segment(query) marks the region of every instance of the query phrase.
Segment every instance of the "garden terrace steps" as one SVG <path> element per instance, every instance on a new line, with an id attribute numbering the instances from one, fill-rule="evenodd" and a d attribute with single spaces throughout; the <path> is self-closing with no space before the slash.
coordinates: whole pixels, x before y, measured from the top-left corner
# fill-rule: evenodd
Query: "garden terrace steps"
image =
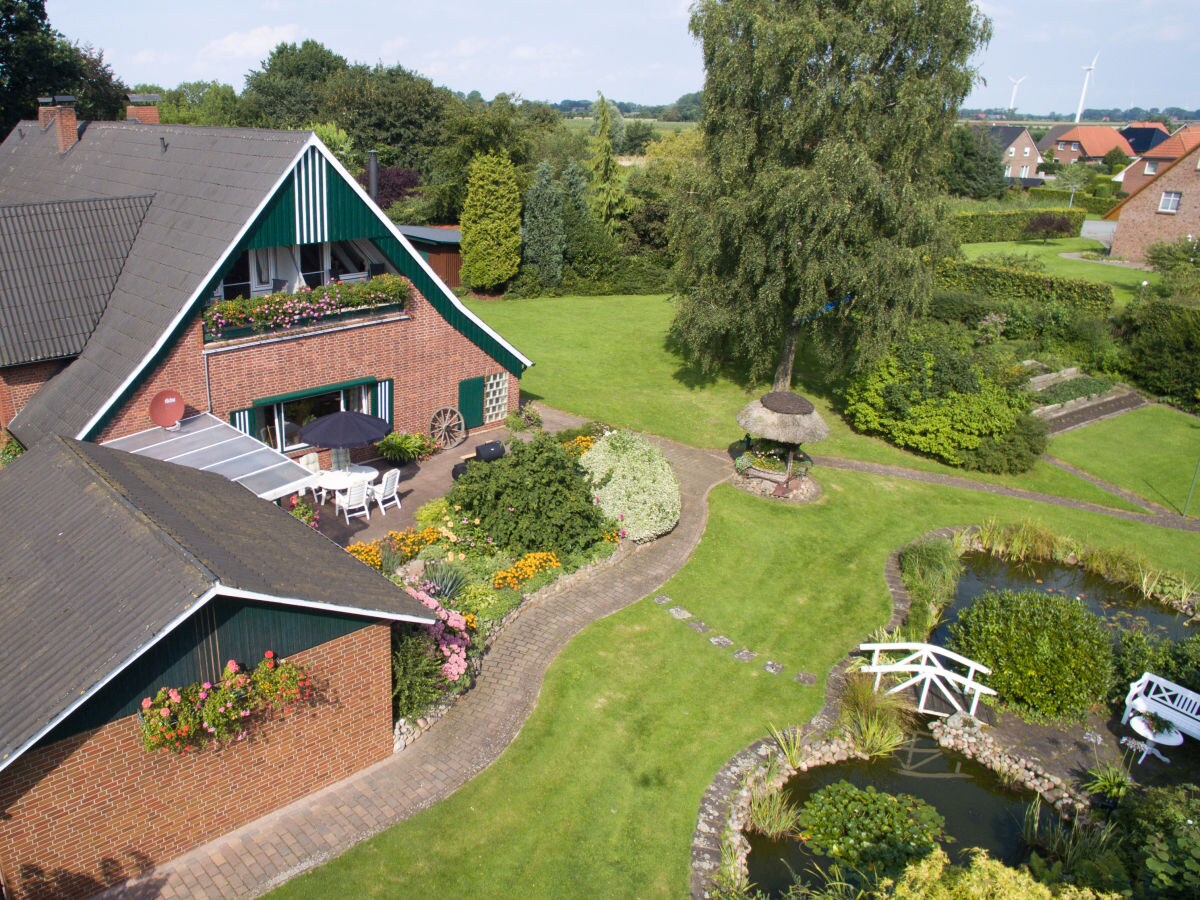
<path id="1" fill-rule="evenodd" d="M 1114 393 L 1110 392 L 1093 400 L 1070 406 L 1053 414 L 1042 417 L 1047 426 L 1048 433 L 1054 435 L 1121 414 L 1145 405 L 1147 401 L 1139 393 L 1129 390 Z"/>
<path id="2" fill-rule="evenodd" d="M 144 874 L 108 892 L 107 897 L 136 895 L 143 890 L 160 897 L 254 897 L 336 856 L 365 839 L 445 799 L 496 760 L 517 735 L 535 705 L 547 667 L 569 640 L 591 623 L 652 594 L 684 564 L 697 545 L 706 525 L 708 491 L 733 473 L 727 454 L 692 448 L 655 438 L 679 479 L 682 498 L 681 519 L 673 531 L 651 543 L 636 546 L 623 558 L 555 591 L 553 586 L 532 598 L 513 621 L 496 637 L 475 687 L 467 693 L 414 744 L 394 756 Z M 560 414 L 545 414 L 546 428 L 561 429 Z M 383 520 L 395 528 L 398 520 L 390 515 Z"/>

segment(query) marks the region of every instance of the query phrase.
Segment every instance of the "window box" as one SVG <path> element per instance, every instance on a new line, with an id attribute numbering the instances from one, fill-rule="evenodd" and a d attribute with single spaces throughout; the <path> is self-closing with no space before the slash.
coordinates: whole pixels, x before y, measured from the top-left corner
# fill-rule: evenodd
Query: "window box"
<path id="1" fill-rule="evenodd" d="M 297 293 L 280 292 L 254 297 L 216 302 L 204 314 L 204 341 L 208 342 L 264 333 L 276 332 L 405 310 L 411 305 L 412 283 L 400 276 L 382 275 L 367 281 L 348 283 L 334 283 L 313 289 L 303 288 Z"/>

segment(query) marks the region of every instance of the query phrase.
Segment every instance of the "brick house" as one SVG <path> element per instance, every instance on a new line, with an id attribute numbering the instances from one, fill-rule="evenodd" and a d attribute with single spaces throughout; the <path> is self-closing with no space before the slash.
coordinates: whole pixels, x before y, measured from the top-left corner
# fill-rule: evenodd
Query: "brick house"
<path id="1" fill-rule="evenodd" d="M 53 435 L 0 471 L 0 501 L 6 524 L 0 539 L 0 787 L 0 896 L 87 896 L 137 875 L 355 772 L 392 753 L 391 628 L 395 622 L 428 623 L 433 619 L 420 603 L 303 523 L 221 476 Z M 304 666 L 320 688 L 318 697 L 287 712 L 250 720 L 247 740 L 181 754 L 144 749 L 140 735 L 141 700 L 169 687 L 218 680 L 226 660 L 262 661 L 267 650 Z"/>
<path id="2" fill-rule="evenodd" d="M 356 409 L 388 419 L 398 431 L 427 432 L 435 409 L 456 406 L 471 429 L 497 425 L 518 403 L 518 378 L 532 362 L 467 309 L 312 132 L 148 124 L 150 106 L 135 107 L 142 121 L 78 122 L 73 107 L 52 101 L 40 109 L 38 122 L 21 122 L 0 146 L 0 238 L 16 251 L 0 263 L 0 423 L 27 448 L 53 434 L 103 442 L 148 428 L 148 401 L 165 388 L 181 394 L 188 414 L 210 413 L 286 454 L 304 452 L 295 434 L 306 419 L 338 409 Z M 354 284 L 386 274 L 407 279 L 411 296 L 405 303 L 385 303 L 279 324 L 266 331 L 205 329 L 204 316 L 217 302 L 291 293 L 319 299 L 332 283 Z"/>
<path id="3" fill-rule="evenodd" d="M 1027 187 L 1042 183 L 1042 179 L 1038 174 L 1038 166 L 1042 161 L 1042 157 L 1027 127 L 1016 125 L 992 125 L 988 130 L 990 137 L 1002 150 L 1002 157 L 1004 168 L 1004 177 Z"/>
<path id="4" fill-rule="evenodd" d="M 1077 125 L 1058 134 L 1053 140 L 1054 159 L 1066 166 L 1078 161 L 1091 164 L 1101 162 L 1105 155 L 1116 147 L 1129 157 L 1135 155 L 1127 140 L 1114 127 L 1099 125 Z"/>
<path id="5" fill-rule="evenodd" d="M 1200 127 L 1185 125 L 1144 152 L 1119 175 L 1123 191 L 1128 194 L 1133 194 L 1151 181 L 1172 162 L 1200 144 Z"/>
<path id="6" fill-rule="evenodd" d="M 1190 235 L 1200 235 L 1200 142 L 1188 151 L 1162 168 L 1154 179 L 1146 183 L 1103 216 L 1105 220 L 1118 222 L 1111 250 L 1113 256 L 1136 262 L 1146 262 L 1146 248 L 1152 243 L 1177 241 Z"/>

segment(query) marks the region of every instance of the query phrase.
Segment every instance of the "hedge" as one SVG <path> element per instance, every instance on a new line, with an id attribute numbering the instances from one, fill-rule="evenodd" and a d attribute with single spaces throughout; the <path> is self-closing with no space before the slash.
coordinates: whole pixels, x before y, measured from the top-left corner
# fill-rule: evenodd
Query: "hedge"
<path id="1" fill-rule="evenodd" d="M 1080 192 L 1075 192 L 1073 212 L 1081 206 L 1086 213 L 1102 215 L 1118 204 L 1119 200 L 1110 197 L 1099 197 L 1087 196 Z M 1037 187 L 1030 190 L 1031 195 L 1046 199 L 1060 200 L 1066 202 L 1070 202 L 1071 192 L 1055 188 Z"/>
<path id="2" fill-rule="evenodd" d="M 960 291 L 999 299 L 1040 304 L 1057 304 L 1069 309 L 1104 316 L 1108 314 L 1115 301 L 1112 285 L 1062 277 L 946 258 L 937 266 L 935 281 L 937 289 Z"/>
<path id="3" fill-rule="evenodd" d="M 1025 228 L 1033 217 L 1047 213 L 1065 216 L 1070 221 L 1073 234 L 1078 235 L 1086 215 L 1085 209 L 1035 207 L 1009 210 L 986 210 L 956 213 L 950 217 L 951 230 L 958 243 L 1013 241 L 1029 238 Z"/>

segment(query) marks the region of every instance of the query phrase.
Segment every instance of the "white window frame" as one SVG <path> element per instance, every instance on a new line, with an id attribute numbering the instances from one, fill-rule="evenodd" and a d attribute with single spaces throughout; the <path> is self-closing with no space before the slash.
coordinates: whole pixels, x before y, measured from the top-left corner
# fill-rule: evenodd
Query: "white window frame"
<path id="1" fill-rule="evenodd" d="M 1173 214 L 1178 212 L 1181 202 L 1182 196 L 1182 192 L 1178 191 L 1164 191 L 1161 197 L 1158 212 Z"/>
<path id="2" fill-rule="evenodd" d="M 1004 177 L 1007 178 L 1011 177 L 1012 165 L 1007 163 L 1004 170 Z"/>
<path id="3" fill-rule="evenodd" d="M 1147 160 L 1145 163 L 1144 173 L 1147 175 L 1156 175 L 1158 170 L 1158 161 L 1154 160 Z"/>
<path id="4" fill-rule="evenodd" d="M 483 419 L 485 424 L 503 420 L 508 414 L 508 376 L 506 372 L 488 374 L 484 378 Z"/>
<path id="5" fill-rule="evenodd" d="M 1023 179 L 1028 177 L 1029 168 L 1028 164 L 1023 164 L 1020 169 L 1020 177 Z"/>
<path id="6" fill-rule="evenodd" d="M 1023 157 L 1028 158 L 1030 155 L 1030 147 L 1026 145 L 1023 149 Z"/>
<path id="7" fill-rule="evenodd" d="M 1073 141 L 1071 144 L 1071 151 L 1079 151 L 1080 147 L 1079 142 Z"/>
<path id="8" fill-rule="evenodd" d="M 269 293 L 272 288 L 275 270 L 274 255 L 272 248 L 255 248 L 250 251 L 249 263 L 252 294 Z"/>
<path id="9" fill-rule="evenodd" d="M 1008 153 L 1009 157 L 1014 157 L 1015 155 L 1015 147 L 1010 146 L 1008 149 Z"/>
<path id="10" fill-rule="evenodd" d="M 1057 144 L 1057 150 L 1066 150 L 1066 143 L 1063 141 L 1059 141 Z"/>

